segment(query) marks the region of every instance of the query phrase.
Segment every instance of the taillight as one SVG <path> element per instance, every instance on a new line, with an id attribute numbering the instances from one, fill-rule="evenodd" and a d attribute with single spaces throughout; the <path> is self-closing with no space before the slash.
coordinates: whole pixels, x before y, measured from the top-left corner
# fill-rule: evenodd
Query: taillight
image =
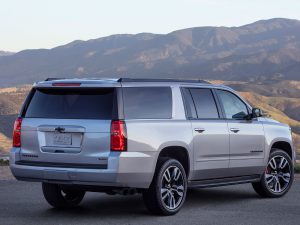
<path id="1" fill-rule="evenodd" d="M 126 151 L 127 149 L 127 135 L 125 122 L 122 120 L 113 120 L 111 123 L 111 150 L 114 151 Z"/>
<path id="2" fill-rule="evenodd" d="M 13 134 L 13 147 L 21 147 L 21 130 L 22 118 L 17 118 L 15 121 L 14 125 Z"/>

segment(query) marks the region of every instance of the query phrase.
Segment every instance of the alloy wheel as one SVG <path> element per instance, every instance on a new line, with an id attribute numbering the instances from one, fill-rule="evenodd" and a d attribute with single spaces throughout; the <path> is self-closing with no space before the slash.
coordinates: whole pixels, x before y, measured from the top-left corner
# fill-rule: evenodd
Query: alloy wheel
<path id="1" fill-rule="evenodd" d="M 161 184 L 161 195 L 162 201 L 165 207 L 170 210 L 175 210 L 181 203 L 184 197 L 184 191 L 186 187 L 185 186 L 184 179 L 181 170 L 176 166 L 169 166 L 165 171 L 162 177 Z"/>
<path id="2" fill-rule="evenodd" d="M 269 160 L 268 165 L 265 172 L 265 181 L 269 190 L 274 193 L 278 194 L 284 192 L 287 187 L 288 187 L 291 180 L 291 166 L 286 158 L 282 156 L 274 156 Z"/>

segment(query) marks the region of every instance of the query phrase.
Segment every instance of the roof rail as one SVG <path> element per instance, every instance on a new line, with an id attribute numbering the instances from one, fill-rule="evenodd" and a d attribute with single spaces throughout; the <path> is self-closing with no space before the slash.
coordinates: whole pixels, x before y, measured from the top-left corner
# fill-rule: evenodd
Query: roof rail
<path id="1" fill-rule="evenodd" d="M 64 78 L 47 78 L 43 81 L 50 81 L 57 80 L 66 79 Z"/>
<path id="2" fill-rule="evenodd" d="M 122 78 L 118 79 L 118 82 L 178 82 L 195 83 L 201 83 L 210 84 L 209 82 L 202 80 L 196 80 L 180 79 L 167 79 L 169 78 L 163 79 L 157 79 L 139 78 Z"/>

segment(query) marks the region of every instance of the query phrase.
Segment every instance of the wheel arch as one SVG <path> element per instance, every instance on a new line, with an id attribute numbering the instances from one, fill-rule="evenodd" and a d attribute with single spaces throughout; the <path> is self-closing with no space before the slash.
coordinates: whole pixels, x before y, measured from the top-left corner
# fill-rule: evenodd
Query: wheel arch
<path id="1" fill-rule="evenodd" d="M 191 164 L 190 161 L 190 156 L 188 151 L 187 148 L 186 148 L 182 146 L 168 146 L 161 149 L 157 159 L 156 166 L 159 159 L 163 157 L 167 157 L 172 158 L 177 160 L 181 163 L 185 170 L 187 178 L 188 177 L 189 177 Z"/>
<path id="2" fill-rule="evenodd" d="M 270 154 L 274 151 L 276 150 L 274 149 L 279 149 L 285 152 L 289 155 L 293 162 L 294 157 L 293 150 L 291 143 L 290 143 L 287 141 L 282 140 L 278 140 L 273 143 L 272 144 L 270 150 Z"/>

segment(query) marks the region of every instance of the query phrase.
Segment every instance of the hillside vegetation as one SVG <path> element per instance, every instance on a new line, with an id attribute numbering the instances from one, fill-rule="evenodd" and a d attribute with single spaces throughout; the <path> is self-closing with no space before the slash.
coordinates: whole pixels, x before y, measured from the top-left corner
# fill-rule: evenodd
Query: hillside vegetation
<path id="1" fill-rule="evenodd" d="M 288 124 L 292 127 L 294 141 L 300 155 L 300 81 L 266 81 L 258 83 L 245 82 L 212 80 L 211 82 L 230 86 L 236 90 L 252 105 L 262 109 L 272 118 L 281 122 Z M 8 154 L 7 153 L 11 145 L 11 139 L 13 123 L 26 96 L 30 89 L 30 86 L 26 85 L 24 86 L 0 89 L 0 153 Z"/>
<path id="2" fill-rule="evenodd" d="M 8 153 L 9 149 L 11 146 L 11 139 L 7 137 L 1 133 L 0 134 L 0 154 L 4 154 L 6 155 Z"/>
<path id="3" fill-rule="evenodd" d="M 17 116 L 24 99 L 28 93 L 30 89 L 30 85 L 25 85 L 20 87 L 4 88 L 0 89 L 0 154 L 7 154 L 11 146 L 11 139 L 14 121 Z"/>

